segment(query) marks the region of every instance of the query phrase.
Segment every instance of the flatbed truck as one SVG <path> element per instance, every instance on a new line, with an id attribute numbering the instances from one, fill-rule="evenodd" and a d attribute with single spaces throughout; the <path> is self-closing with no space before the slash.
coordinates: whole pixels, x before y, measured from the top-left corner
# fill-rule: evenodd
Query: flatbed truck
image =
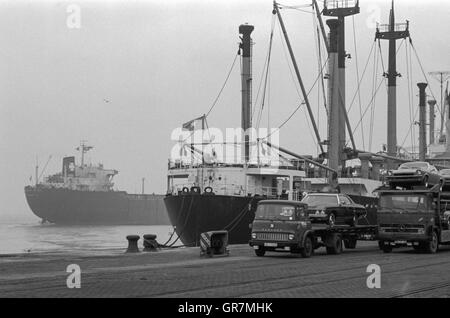
<path id="1" fill-rule="evenodd" d="M 312 256 L 315 250 L 324 246 L 328 254 L 340 254 L 344 248 L 351 249 L 356 248 L 357 240 L 376 240 L 377 226 L 366 226 L 358 225 L 354 226 L 346 225 L 339 225 L 331 226 L 324 224 L 315 224 L 311 222 L 307 210 L 307 205 L 298 201 L 276 200 L 265 200 L 259 202 L 255 218 L 252 224 L 252 230 L 251 239 L 249 245 L 253 247 L 257 256 L 264 256 L 266 252 L 289 252 L 294 254 L 298 254 L 306 258 Z"/>

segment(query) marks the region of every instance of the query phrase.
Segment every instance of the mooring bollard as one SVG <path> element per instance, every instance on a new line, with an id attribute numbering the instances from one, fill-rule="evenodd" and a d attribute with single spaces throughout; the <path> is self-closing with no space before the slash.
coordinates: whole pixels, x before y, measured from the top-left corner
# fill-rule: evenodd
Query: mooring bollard
<path id="1" fill-rule="evenodd" d="M 140 238 L 140 236 L 138 235 L 129 235 L 126 237 L 128 241 L 128 247 L 126 253 L 135 253 L 140 252 L 139 248 L 137 243 Z"/>
<path id="2" fill-rule="evenodd" d="M 149 251 L 157 251 L 158 247 L 158 242 L 157 244 L 156 238 L 157 236 L 153 234 L 147 234 L 143 236 L 144 240 L 143 243 L 144 247 L 144 251 L 148 252 Z"/>

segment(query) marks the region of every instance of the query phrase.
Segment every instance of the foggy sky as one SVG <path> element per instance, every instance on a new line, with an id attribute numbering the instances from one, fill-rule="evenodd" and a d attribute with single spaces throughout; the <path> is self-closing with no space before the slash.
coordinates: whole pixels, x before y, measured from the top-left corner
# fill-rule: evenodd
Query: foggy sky
<path id="1" fill-rule="evenodd" d="M 75 148 L 81 139 L 86 139 L 96 148 L 86 156 L 89 163 L 103 162 L 105 167 L 120 170 L 115 179 L 117 188 L 138 193 L 142 176 L 146 178 L 146 193 L 165 193 L 167 161 L 174 142 L 170 140 L 171 132 L 182 123 L 206 113 L 220 89 L 238 48 L 238 25 L 247 22 L 254 25 L 253 89 L 255 98 L 267 51 L 272 15 L 272 0 L 158 1 L 24 1 L 1 0 L 0 6 L 0 218 L 32 218 L 23 191 L 34 171 L 36 155 L 42 168 L 52 154 L 52 157 L 44 175 L 60 171 L 62 156 L 76 154 Z M 450 3 L 444 0 L 424 1 L 396 0 L 396 22 L 411 21 L 411 36 L 426 71 L 450 70 L 449 60 L 450 44 L 448 40 Z M 358 50 L 354 48 L 352 18 L 347 18 L 347 50 L 353 57 L 347 61 L 347 107 L 356 89 L 356 56 L 361 76 L 376 30 L 370 27 L 372 19 L 388 23 L 390 0 L 370 1 L 360 0 L 361 13 L 354 18 Z M 270 81 L 270 127 L 276 127 L 287 118 L 300 102 L 286 60 L 278 24 L 275 28 Z M 311 13 L 295 10 L 281 10 L 307 90 L 311 87 L 318 73 L 317 42 Z M 221 128 L 240 126 L 240 84 L 238 62 L 220 99 L 208 120 L 209 126 Z M 281 131 L 281 144 L 301 154 L 317 154 L 305 110 L 301 109 Z M 410 125 L 406 74 L 405 49 L 399 49 L 397 70 L 404 76 L 398 80 L 398 144 L 402 143 Z M 376 99 L 373 151 L 379 151 L 386 138 L 386 91 L 383 87 Z M 311 93 L 311 103 L 320 125 L 321 138 L 326 139 L 325 114 L 317 87 Z M 81 29 L 71 29 L 66 26 L 68 4 L 78 4 L 81 9 Z M 361 88 L 363 112 L 370 100 L 373 70 L 372 58 Z M 425 81 L 413 56 L 413 105 L 415 110 L 418 102 L 416 82 Z M 355 103 L 349 114 L 354 127 L 359 119 L 359 106 Z M 370 115 L 364 118 L 365 144 L 367 150 Z M 297 5 L 309 4 L 309 0 L 283 0 L 282 4 Z M 429 77 L 436 98 L 440 99 L 438 82 Z M 355 136 L 358 148 L 362 148 L 361 129 L 357 129 Z M 387 43 L 383 43 L 383 59 L 387 66 Z M 267 126 L 267 112 L 261 124 Z M 378 77 L 383 73 L 380 65 Z"/>

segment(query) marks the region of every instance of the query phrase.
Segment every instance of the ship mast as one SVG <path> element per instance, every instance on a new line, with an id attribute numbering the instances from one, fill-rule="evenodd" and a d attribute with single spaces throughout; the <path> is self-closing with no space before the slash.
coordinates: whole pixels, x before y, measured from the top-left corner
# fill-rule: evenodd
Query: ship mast
<path id="1" fill-rule="evenodd" d="M 325 0 L 324 5 L 323 14 L 324 16 L 337 17 L 338 23 L 336 26 L 337 30 L 337 66 L 338 74 L 333 86 L 333 91 L 336 91 L 334 107 L 336 108 L 338 127 L 337 131 L 339 138 L 338 144 L 329 144 L 329 152 L 335 152 L 331 148 L 338 147 L 340 165 L 345 166 L 346 155 L 345 155 L 344 150 L 346 142 L 346 125 L 349 131 L 353 142 L 353 139 L 347 116 L 345 86 L 346 75 L 345 68 L 345 60 L 348 56 L 345 49 L 345 17 L 355 15 L 360 13 L 359 0 Z M 352 148 L 355 148 L 354 143 Z"/>
<path id="2" fill-rule="evenodd" d="M 249 135 L 252 124 L 251 119 L 252 97 L 252 43 L 251 34 L 254 30 L 254 26 L 245 24 L 239 26 L 239 32 L 242 36 L 241 39 L 242 41 L 239 46 L 242 59 L 241 79 L 242 93 L 242 105 L 241 124 L 244 134 L 244 161 L 245 165 L 249 161 L 250 153 Z"/>
<path id="3" fill-rule="evenodd" d="M 408 38 L 410 36 L 409 31 L 409 22 L 407 21 L 403 24 L 395 24 L 394 1 L 392 0 L 392 6 L 390 12 L 389 24 L 381 25 L 377 25 L 376 34 L 376 39 L 387 40 L 389 41 L 389 63 L 388 72 L 383 75 L 388 78 L 388 92 L 387 115 L 387 154 L 390 156 L 397 156 L 397 105 L 396 78 L 401 75 L 396 71 L 396 40 Z M 388 162 L 388 165 L 392 165 L 392 162 Z"/>
<path id="4" fill-rule="evenodd" d="M 79 147 L 76 148 L 76 150 L 81 152 L 81 167 L 84 167 L 84 156 L 89 150 L 93 149 L 93 146 L 90 146 L 86 145 L 87 140 L 82 140 Z"/>

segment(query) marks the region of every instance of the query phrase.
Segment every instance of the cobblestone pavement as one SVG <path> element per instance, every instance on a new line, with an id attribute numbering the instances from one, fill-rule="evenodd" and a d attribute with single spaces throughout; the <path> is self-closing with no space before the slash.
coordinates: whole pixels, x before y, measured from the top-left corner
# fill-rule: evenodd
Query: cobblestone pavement
<path id="1" fill-rule="evenodd" d="M 419 254 L 410 249 L 400 249 L 388 254 L 382 253 L 375 242 L 360 242 L 358 249 L 345 251 L 339 255 L 327 255 L 323 249 L 319 249 L 313 257 L 306 259 L 287 253 L 267 253 L 265 257 L 256 257 L 250 247 L 246 245 L 230 246 L 230 257 L 199 258 L 199 248 L 191 248 L 163 251 L 151 253 L 125 254 L 121 251 L 98 254 L 38 254 L 0 256 L 0 297 L 187 297 L 256 297 L 260 298 L 273 297 L 450 297 L 450 277 L 447 272 L 450 267 L 450 247 L 444 247 L 435 255 Z M 67 289 L 66 280 L 69 275 L 66 271 L 68 264 L 78 264 L 81 269 L 81 289 Z M 371 264 L 378 264 L 381 269 L 381 288 L 368 289 L 366 281 L 369 275 L 366 268 Z"/>

